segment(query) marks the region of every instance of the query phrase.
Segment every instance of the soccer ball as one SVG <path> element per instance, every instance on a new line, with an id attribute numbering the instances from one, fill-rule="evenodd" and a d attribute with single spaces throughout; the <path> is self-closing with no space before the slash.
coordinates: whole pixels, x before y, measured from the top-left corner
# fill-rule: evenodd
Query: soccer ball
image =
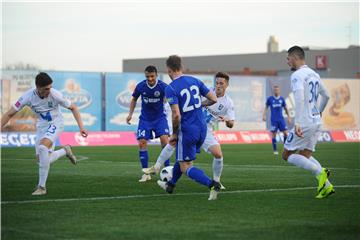
<path id="1" fill-rule="evenodd" d="M 166 166 L 168 167 L 164 167 L 160 172 L 160 177 L 161 181 L 165 181 L 166 182 L 170 181 L 172 178 L 173 166 Z"/>

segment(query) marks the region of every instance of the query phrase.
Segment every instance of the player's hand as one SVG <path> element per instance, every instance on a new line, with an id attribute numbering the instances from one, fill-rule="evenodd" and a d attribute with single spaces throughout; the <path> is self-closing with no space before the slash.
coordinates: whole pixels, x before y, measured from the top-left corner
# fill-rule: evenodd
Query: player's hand
<path id="1" fill-rule="evenodd" d="M 302 138 L 303 137 L 303 133 L 301 127 L 299 125 L 295 125 L 295 133 L 297 136 Z"/>
<path id="2" fill-rule="evenodd" d="M 80 129 L 80 132 L 81 136 L 86 138 L 88 135 L 88 131 L 85 129 Z"/>
<path id="3" fill-rule="evenodd" d="M 129 125 L 131 125 L 130 120 L 131 122 L 132 116 L 130 115 L 128 115 L 126 119 L 126 123 Z"/>
<path id="4" fill-rule="evenodd" d="M 223 116 L 218 116 L 218 120 L 222 122 L 226 122 L 228 120 Z"/>
<path id="5" fill-rule="evenodd" d="M 172 134 L 169 140 L 170 145 L 174 146 L 175 145 L 176 145 L 178 138 L 177 134 Z"/>
<path id="6" fill-rule="evenodd" d="M 288 117 L 287 119 L 289 124 L 290 124 L 292 120 L 291 121 L 291 117 Z"/>

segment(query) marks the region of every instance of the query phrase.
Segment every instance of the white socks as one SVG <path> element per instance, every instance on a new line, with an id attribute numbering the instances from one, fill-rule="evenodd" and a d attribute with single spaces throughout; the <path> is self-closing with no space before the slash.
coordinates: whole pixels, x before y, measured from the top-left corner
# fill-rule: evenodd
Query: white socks
<path id="1" fill-rule="evenodd" d="M 49 155 L 49 150 L 46 146 L 42 145 L 41 144 L 38 148 L 39 158 L 39 181 L 38 185 L 45 188 L 46 182 L 47 179 L 50 166 Z"/>
<path id="2" fill-rule="evenodd" d="M 164 163 L 167 160 L 173 155 L 175 148 L 169 144 L 167 144 L 162 150 L 154 166 L 156 170 L 157 169 L 160 169 L 161 167 Z"/>
<path id="3" fill-rule="evenodd" d="M 66 153 L 65 149 L 61 148 L 60 150 L 55 151 L 50 154 L 49 158 L 50 164 L 51 164 L 60 158 L 66 155 Z"/>
<path id="4" fill-rule="evenodd" d="M 316 176 L 320 173 L 322 169 L 320 164 L 319 163 L 320 167 L 315 163 L 309 159 L 299 154 L 291 154 L 288 158 L 288 162 L 296 166 L 310 171 Z"/>
<path id="5" fill-rule="evenodd" d="M 220 182 L 220 179 L 223 168 L 223 158 L 214 158 L 213 161 L 213 180 L 217 182 Z"/>

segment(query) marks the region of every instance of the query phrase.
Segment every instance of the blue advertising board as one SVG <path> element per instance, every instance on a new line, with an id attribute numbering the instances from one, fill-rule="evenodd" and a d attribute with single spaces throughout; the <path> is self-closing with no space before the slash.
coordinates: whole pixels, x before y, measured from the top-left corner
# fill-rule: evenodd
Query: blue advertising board
<path id="1" fill-rule="evenodd" d="M 133 124 L 129 125 L 126 122 L 126 118 L 128 114 L 133 91 L 138 83 L 145 79 L 144 73 L 107 73 L 105 76 L 106 100 L 106 131 L 136 131 L 141 108 L 141 100 L 139 97 L 131 122 Z"/>
<path id="2" fill-rule="evenodd" d="M 61 72 L 48 72 L 54 81 L 53 87 L 61 92 L 65 98 L 70 100 L 72 103 L 76 104 L 80 112 L 85 128 L 90 131 L 100 131 L 101 129 L 102 106 L 101 101 L 102 78 L 101 73 Z M 79 130 L 76 122 L 70 110 L 66 109 L 62 109 L 65 127 L 64 131 L 77 131 Z"/>

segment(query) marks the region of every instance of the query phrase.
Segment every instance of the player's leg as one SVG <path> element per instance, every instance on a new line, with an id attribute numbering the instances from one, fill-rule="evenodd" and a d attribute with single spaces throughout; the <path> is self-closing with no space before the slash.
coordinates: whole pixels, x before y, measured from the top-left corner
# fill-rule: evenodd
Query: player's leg
<path id="1" fill-rule="evenodd" d="M 142 169 L 144 168 L 148 168 L 148 159 L 149 159 L 147 147 L 147 142 L 151 137 L 152 132 L 151 129 L 151 125 L 148 121 L 140 120 L 138 126 L 137 133 L 137 137 L 139 149 L 139 158 L 141 165 Z M 151 176 L 148 174 L 143 174 L 141 178 L 140 177 L 139 182 L 145 182 L 151 180 Z"/>
<path id="2" fill-rule="evenodd" d="M 162 135 L 161 137 L 160 135 L 160 139 L 161 147 L 164 148 L 165 148 L 168 143 L 169 138 L 168 135 Z M 164 163 L 164 166 L 170 166 L 170 159 L 169 159 L 170 157 L 166 159 Z"/>
<path id="3" fill-rule="evenodd" d="M 272 131 L 271 133 L 272 141 L 273 153 L 276 155 L 278 155 L 277 146 L 277 141 L 276 139 L 277 131 Z"/>
<path id="4" fill-rule="evenodd" d="M 316 132 L 317 131 L 310 127 L 311 128 L 304 128 L 303 131 L 304 136 L 301 138 L 294 134 L 294 128 L 290 132 L 284 147 L 283 159 L 296 166 L 312 172 L 312 173 L 317 179 L 319 183 L 318 186 L 318 192 L 320 192 L 324 187 L 327 180 L 327 175 L 326 170 L 318 166 L 315 162 L 310 160 L 313 151 L 314 145 L 314 140 L 310 140 L 317 138 Z M 298 155 L 295 153 L 297 149 L 301 149 Z"/>
<path id="5" fill-rule="evenodd" d="M 283 141 L 285 144 L 288 134 L 288 130 L 284 119 L 283 118 L 280 122 L 279 120 L 279 129 L 283 134 Z"/>
<path id="6" fill-rule="evenodd" d="M 160 119 L 157 122 L 155 130 L 156 137 L 159 136 L 160 136 L 160 141 L 162 149 L 163 148 L 168 144 L 169 140 L 169 128 L 168 123 L 166 118 L 165 117 Z M 164 163 L 164 166 L 169 166 L 170 164 L 170 157 L 166 159 Z"/>
<path id="7" fill-rule="evenodd" d="M 276 155 L 278 154 L 277 147 L 277 142 L 276 137 L 278 129 L 278 122 L 274 121 L 271 121 L 270 132 L 271 132 L 272 142 L 273 153 Z"/>
<path id="8" fill-rule="evenodd" d="M 33 195 L 43 195 L 47 193 L 46 188 L 46 183 L 49 171 L 50 165 L 49 156 L 49 152 L 51 148 L 53 143 L 50 139 L 46 138 L 42 138 L 39 143 L 37 147 L 39 159 L 39 179 L 38 183 L 37 188 L 32 194 Z"/>
<path id="9" fill-rule="evenodd" d="M 54 123 L 44 128 L 39 128 L 37 131 L 37 144 L 36 148 L 39 161 L 39 179 L 38 186 L 33 195 L 41 195 L 46 194 L 46 182 L 48 175 L 50 167 L 50 155 L 54 147 L 56 140 L 63 129 L 63 125 Z"/>

